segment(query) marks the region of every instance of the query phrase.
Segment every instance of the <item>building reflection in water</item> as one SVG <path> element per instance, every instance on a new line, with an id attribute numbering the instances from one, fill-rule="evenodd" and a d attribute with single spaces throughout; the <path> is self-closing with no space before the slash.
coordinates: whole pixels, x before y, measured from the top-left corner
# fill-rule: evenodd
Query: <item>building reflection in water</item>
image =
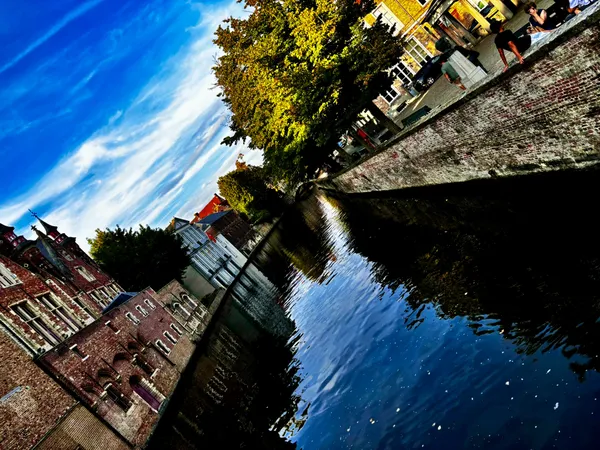
<path id="1" fill-rule="evenodd" d="M 562 178 L 563 183 L 555 184 L 535 179 L 504 182 L 502 190 L 489 183 L 430 191 L 430 195 L 413 198 L 328 198 L 329 202 L 341 210 L 340 217 L 349 233 L 352 249 L 374 263 L 372 270 L 374 278 L 390 289 L 404 288 L 404 299 L 412 312 L 406 326 L 417 327 L 422 320 L 421 311 L 432 304 L 440 317 L 467 316 L 474 334 L 500 333 L 517 345 L 518 351 L 527 354 L 561 348 L 563 355 L 571 360 L 570 367 L 584 380 L 586 370 L 600 370 L 600 348 L 600 242 L 597 238 L 597 223 L 586 193 L 598 191 L 593 177 L 574 176 Z"/>

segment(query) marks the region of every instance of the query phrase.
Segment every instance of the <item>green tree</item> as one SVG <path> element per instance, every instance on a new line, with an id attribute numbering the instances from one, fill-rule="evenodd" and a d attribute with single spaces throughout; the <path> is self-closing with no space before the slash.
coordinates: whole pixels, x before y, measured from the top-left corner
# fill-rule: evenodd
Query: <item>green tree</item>
<path id="1" fill-rule="evenodd" d="M 96 236 L 92 239 L 88 239 L 91 255 L 101 268 L 114 277 L 128 291 L 138 291 L 150 286 L 157 291 L 173 279 L 181 280 L 185 269 L 191 262 L 180 237 L 168 231 L 140 225 L 139 230 L 125 229 L 121 228 L 117 225 L 116 229 L 96 230 Z"/>
<path id="2" fill-rule="evenodd" d="M 217 31 L 215 42 L 223 51 L 214 69 L 221 95 L 233 114 L 230 125 L 233 135 L 223 141 L 230 145 L 247 138 L 249 147 L 263 149 L 265 166 L 276 178 L 290 181 L 302 179 L 324 163 L 335 148 L 340 136 L 344 133 L 362 110 L 368 108 L 381 119 L 383 115 L 372 102 L 384 88 L 390 87 L 391 80 L 386 70 L 396 62 L 402 53 L 402 44 L 392 35 L 388 26 L 378 21 L 370 28 L 365 28 L 363 18 L 376 7 L 373 0 L 247 0 L 246 6 L 253 9 L 246 19 L 229 18 Z"/>
<path id="3" fill-rule="evenodd" d="M 219 178 L 218 183 L 220 194 L 225 197 L 233 209 L 248 217 L 253 221 L 258 222 L 265 220 L 272 215 L 278 213 L 281 209 L 281 201 L 276 191 L 268 186 L 268 178 L 264 169 L 260 167 L 248 165 L 230 172 Z"/>

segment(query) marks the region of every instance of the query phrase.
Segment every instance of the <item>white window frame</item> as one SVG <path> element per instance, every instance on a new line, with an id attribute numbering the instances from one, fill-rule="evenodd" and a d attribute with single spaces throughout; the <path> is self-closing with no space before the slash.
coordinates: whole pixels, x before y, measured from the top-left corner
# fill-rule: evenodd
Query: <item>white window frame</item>
<path id="1" fill-rule="evenodd" d="M 407 64 L 403 61 L 401 59 L 398 63 L 393 66 L 390 70 L 390 74 L 395 78 L 400 80 L 404 85 L 409 85 L 416 72 Z"/>
<path id="2" fill-rule="evenodd" d="M 82 327 L 82 325 L 75 316 L 58 297 L 51 292 L 48 292 L 37 297 L 36 300 L 42 305 L 60 322 L 64 324 L 66 328 L 73 332 L 79 331 Z"/>
<path id="3" fill-rule="evenodd" d="M 82 361 L 89 359 L 89 355 L 84 354 L 81 350 L 80 351 L 77 344 L 73 344 L 69 349 L 75 354 L 79 357 L 80 357 Z"/>
<path id="4" fill-rule="evenodd" d="M 149 313 L 140 305 L 136 305 L 135 308 L 143 317 L 148 317 Z"/>
<path id="5" fill-rule="evenodd" d="M 396 25 L 394 31 L 393 36 L 397 36 L 400 32 L 405 26 L 393 12 L 384 3 L 380 3 L 373 11 L 371 14 L 377 19 L 381 18 L 382 23 L 387 24 L 390 28 L 394 25 Z"/>
<path id="6" fill-rule="evenodd" d="M 20 279 L 1 262 L 0 263 L 0 287 L 3 288 L 14 286 L 21 283 Z"/>
<path id="7" fill-rule="evenodd" d="M 163 336 L 164 336 L 174 345 L 176 344 L 178 340 L 172 335 L 167 331 L 165 331 L 163 332 Z"/>
<path id="8" fill-rule="evenodd" d="M 25 300 L 14 304 L 10 307 L 13 313 L 17 316 L 33 330 L 38 335 L 47 343 L 53 346 L 57 345 L 63 340 L 60 333 L 52 323 L 44 316 L 40 312 L 31 302 Z M 49 330 L 48 332 L 45 328 Z"/>
<path id="9" fill-rule="evenodd" d="M 390 86 L 390 88 L 380 95 L 383 99 L 388 105 L 390 104 L 397 99 L 400 95 L 398 91 L 394 86 Z M 390 101 L 389 99 L 385 97 L 390 93 L 394 93 L 396 94 Z"/>
<path id="10" fill-rule="evenodd" d="M 140 324 L 140 320 L 133 314 L 130 312 L 126 312 L 125 315 L 126 318 L 134 324 L 136 325 Z"/>
<path id="11" fill-rule="evenodd" d="M 183 335 L 183 331 L 177 326 L 175 324 L 171 323 L 170 326 L 170 328 L 174 330 L 179 336 Z"/>
<path id="12" fill-rule="evenodd" d="M 158 339 L 157 339 L 155 343 L 156 343 L 156 346 L 160 349 L 166 354 L 168 355 L 171 351 L 168 347 L 162 340 Z"/>
<path id="13" fill-rule="evenodd" d="M 418 64 L 421 68 L 425 63 L 427 58 L 425 58 L 417 52 L 416 54 L 418 57 L 410 51 L 414 49 L 414 48 L 419 47 L 429 57 L 434 57 L 431 53 L 416 37 L 412 36 L 408 41 L 405 47 L 407 49 L 410 45 L 414 43 L 413 48 L 404 52 L 412 57 Z"/>
<path id="14" fill-rule="evenodd" d="M 144 302 L 150 309 L 156 309 L 156 306 L 151 302 L 149 301 L 151 300 L 145 299 Z"/>
<path id="15" fill-rule="evenodd" d="M 96 281 L 96 278 L 92 275 L 94 274 L 89 273 L 85 267 L 81 266 L 76 266 L 75 269 L 83 278 L 90 282 L 95 281 Z"/>

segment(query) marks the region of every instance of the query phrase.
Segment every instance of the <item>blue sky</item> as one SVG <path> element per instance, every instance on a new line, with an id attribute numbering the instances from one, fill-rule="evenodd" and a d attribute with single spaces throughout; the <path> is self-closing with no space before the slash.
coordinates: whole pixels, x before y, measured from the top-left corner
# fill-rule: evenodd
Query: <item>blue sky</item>
<path id="1" fill-rule="evenodd" d="M 262 156 L 241 146 L 232 148 L 219 145 L 222 138 L 228 134 L 228 111 L 218 98 L 211 69 L 218 51 L 212 42 L 214 30 L 225 17 L 246 15 L 240 5 L 232 1 L 205 3 L 180 0 L 61 0 L 24 2 L 13 0 L 2 0 L 0 6 L 0 222 L 15 227 L 29 237 L 28 225 L 33 221 L 27 210 L 32 209 L 83 244 L 96 228 L 145 224 L 164 227 L 173 215 L 190 217 L 217 191 L 216 178 L 232 169 L 238 153 L 243 152 L 250 163 L 261 164 Z"/>

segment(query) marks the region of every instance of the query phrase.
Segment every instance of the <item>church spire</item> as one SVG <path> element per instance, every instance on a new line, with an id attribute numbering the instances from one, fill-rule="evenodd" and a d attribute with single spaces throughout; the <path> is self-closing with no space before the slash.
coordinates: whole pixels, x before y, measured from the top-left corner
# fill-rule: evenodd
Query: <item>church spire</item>
<path id="1" fill-rule="evenodd" d="M 36 218 L 43 227 L 46 233 L 50 238 L 55 239 L 60 235 L 60 234 L 57 227 L 49 224 L 43 220 L 34 212 L 30 209 L 29 211 L 32 215 L 32 216 Z M 33 227 L 35 232 L 39 234 L 38 230 Z"/>

